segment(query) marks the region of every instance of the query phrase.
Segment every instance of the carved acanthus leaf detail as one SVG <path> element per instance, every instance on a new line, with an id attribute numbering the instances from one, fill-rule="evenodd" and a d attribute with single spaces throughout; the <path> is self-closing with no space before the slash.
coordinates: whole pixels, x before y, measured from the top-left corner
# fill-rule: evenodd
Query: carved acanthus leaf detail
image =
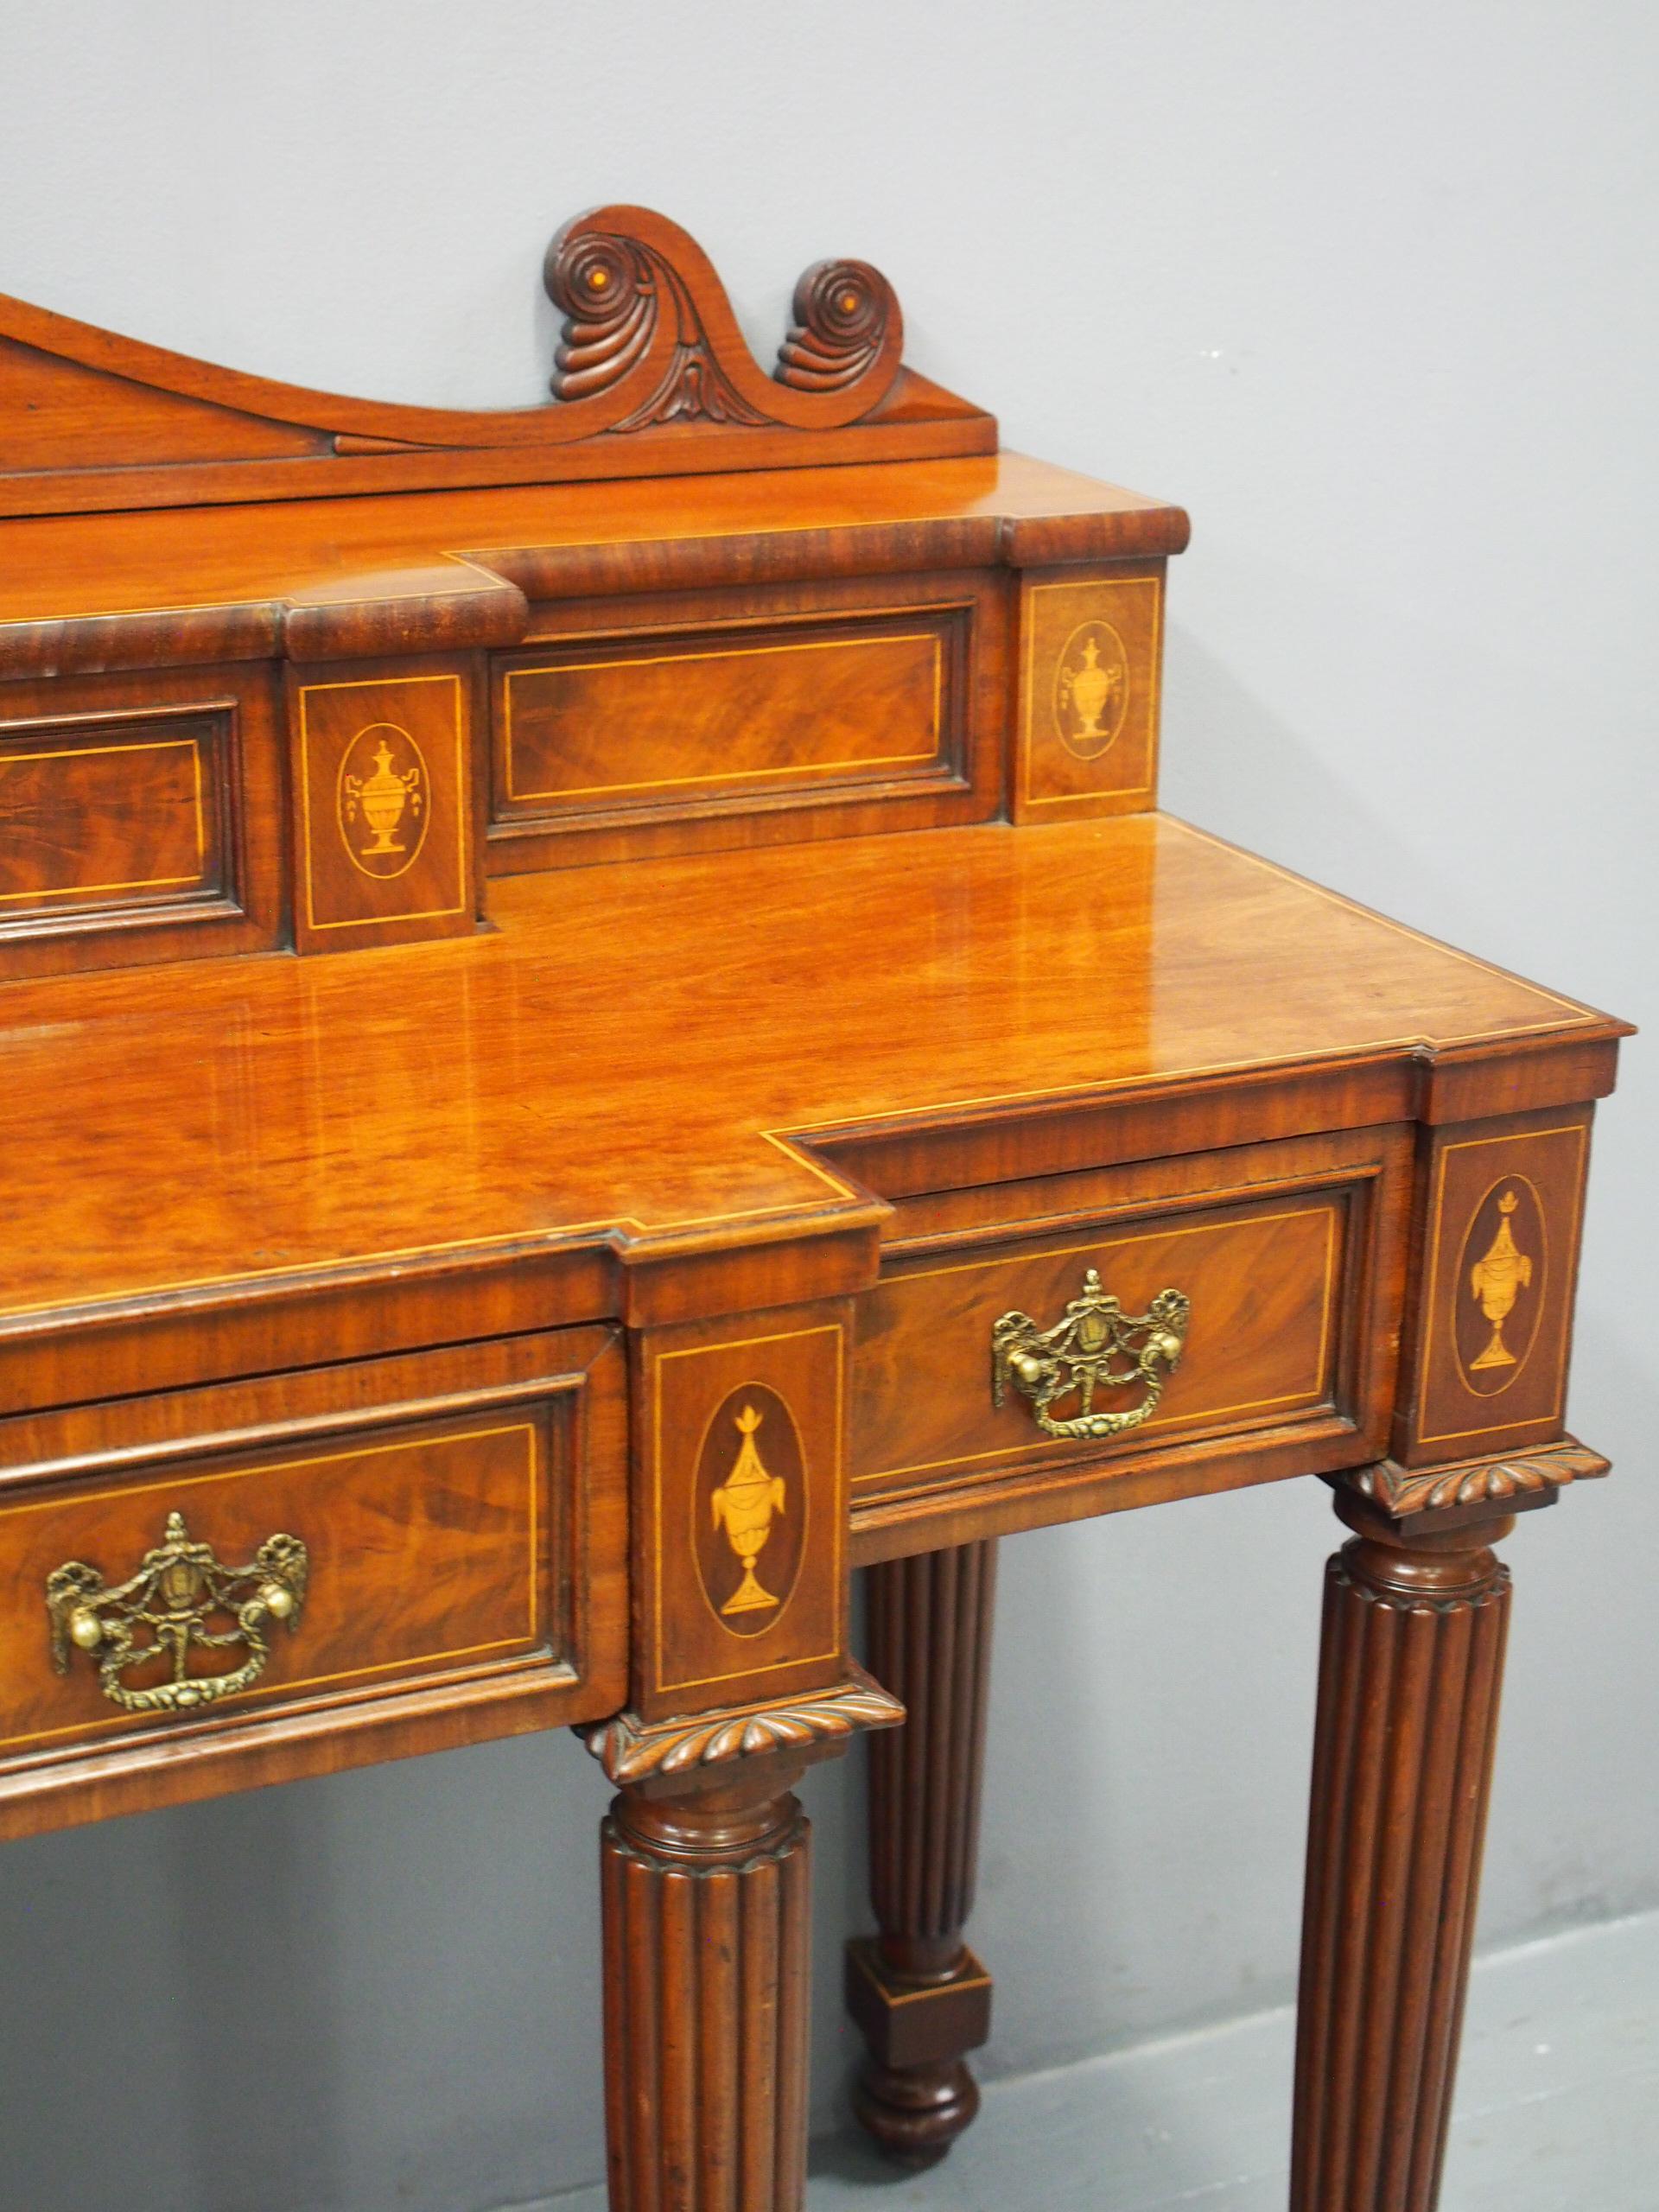
<path id="1" fill-rule="evenodd" d="M 1503 1501 L 1606 1475 L 1611 1463 L 1570 1437 L 1558 1444 L 1427 1470 L 1408 1470 L 1389 1460 L 1352 1471 L 1341 1479 L 1393 1518 L 1482 1503 L 1501 1504 Z"/>
<path id="2" fill-rule="evenodd" d="M 904 1706 L 854 1663 L 848 1681 L 824 1690 L 774 1704 L 648 1723 L 626 1712 L 582 1732 L 589 1751 L 601 1761 L 608 1777 L 619 1784 L 634 1783 L 652 1776 L 674 1774 L 791 1748 L 865 1730 L 898 1726 L 905 1719 Z"/>
<path id="3" fill-rule="evenodd" d="M 668 372 L 649 400 L 614 426 L 619 433 L 675 420 L 702 417 L 719 423 L 734 422 L 753 425 L 763 423 L 766 418 L 744 401 L 718 368 L 702 343 L 677 346 Z"/>

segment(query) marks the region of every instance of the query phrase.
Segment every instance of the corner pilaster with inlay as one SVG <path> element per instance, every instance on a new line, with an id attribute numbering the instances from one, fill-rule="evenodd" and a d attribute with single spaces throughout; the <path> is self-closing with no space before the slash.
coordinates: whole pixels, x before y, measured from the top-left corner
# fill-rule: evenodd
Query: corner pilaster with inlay
<path id="1" fill-rule="evenodd" d="M 832 1300 L 645 1327 L 634 1336 L 634 1633 L 631 1707 L 587 1734 L 619 1791 L 601 1833 L 607 2119 L 612 2207 L 624 2212 L 798 2212 L 804 2193 L 810 1948 L 809 1829 L 791 1788 L 807 1765 L 841 1754 L 858 1732 L 894 1726 L 904 1708 L 847 1654 L 846 1300 Z"/>
<path id="2" fill-rule="evenodd" d="M 1052 821 L 1145 810 L 1155 805 L 1166 563 L 1156 560 L 1028 570 L 1020 576 L 1018 708 L 1009 776 L 1011 812 L 1015 821 Z"/>

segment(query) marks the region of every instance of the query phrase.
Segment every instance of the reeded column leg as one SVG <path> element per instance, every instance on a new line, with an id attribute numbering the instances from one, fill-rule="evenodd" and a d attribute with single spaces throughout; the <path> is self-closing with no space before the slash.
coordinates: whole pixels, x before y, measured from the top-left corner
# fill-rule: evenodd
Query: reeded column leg
<path id="1" fill-rule="evenodd" d="M 615 2212 L 798 2212 L 804 2195 L 810 1952 L 808 1824 L 791 1790 L 805 1762 L 766 1756 L 726 1770 L 720 1785 L 663 1796 L 661 1783 L 621 1790 L 602 1827 L 606 2069 L 611 2205 Z"/>
<path id="2" fill-rule="evenodd" d="M 1297 2060 L 1291 2212 L 1432 2212 L 1437 2200 L 1467 1977 L 1497 1722 L 1510 1591 L 1508 1573 L 1490 1548 L 1513 1528 L 1512 1517 L 1406 1537 L 1357 1499 L 1339 1494 L 1337 1510 L 1357 1533 L 1328 1567 L 1310 1822 Z"/>
<path id="3" fill-rule="evenodd" d="M 963 2056 L 987 2040 L 992 1983 L 963 1939 L 973 1898 L 995 1586 L 995 1543 L 987 1541 L 880 1565 L 868 1572 L 871 1670 L 907 1707 L 906 1726 L 870 1739 L 869 1828 L 872 1901 L 880 1933 L 849 1946 L 848 2003 L 870 2047 L 854 2094 L 858 2119 L 887 2153 L 906 2164 L 924 2166 L 941 2158 L 978 2109 L 978 2090 Z"/>

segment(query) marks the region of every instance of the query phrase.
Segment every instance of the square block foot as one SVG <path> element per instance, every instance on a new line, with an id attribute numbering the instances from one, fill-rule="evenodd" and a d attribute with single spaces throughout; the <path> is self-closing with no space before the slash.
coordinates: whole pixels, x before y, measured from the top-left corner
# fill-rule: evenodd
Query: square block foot
<path id="1" fill-rule="evenodd" d="M 986 2043 L 990 2031 L 992 1980 L 973 1952 L 965 1950 L 957 1969 L 946 1981 L 924 1982 L 900 1978 L 885 1963 L 875 1939 L 861 1937 L 849 1943 L 846 1957 L 846 2004 L 879 2064 L 890 2068 L 908 2069 L 953 2060 Z"/>

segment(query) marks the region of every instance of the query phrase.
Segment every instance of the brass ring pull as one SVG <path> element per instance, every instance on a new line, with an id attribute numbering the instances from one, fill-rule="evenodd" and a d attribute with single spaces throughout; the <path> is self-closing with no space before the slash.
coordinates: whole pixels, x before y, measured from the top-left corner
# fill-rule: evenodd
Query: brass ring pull
<path id="1" fill-rule="evenodd" d="M 72 1645 L 95 1660 L 104 1695 L 127 1712 L 141 1713 L 193 1711 L 250 1688 L 262 1675 L 270 1653 L 266 1627 L 276 1621 L 296 1626 L 307 1588 L 308 1558 L 305 1545 L 292 1535 L 275 1534 L 262 1544 L 250 1567 L 225 1567 L 209 1545 L 192 1541 L 181 1513 L 169 1513 L 163 1543 L 148 1552 L 136 1573 L 119 1586 L 108 1586 L 98 1569 L 74 1560 L 49 1574 L 46 1587 L 54 1665 L 67 1674 Z M 219 1675 L 190 1675 L 187 1670 L 192 1649 L 221 1649 L 245 1646 L 248 1656 L 235 1670 Z M 171 1662 L 171 1681 L 135 1690 L 122 1679 L 124 1671 L 162 1657 Z M 233 1619 L 235 1628 L 214 1631 L 208 1624 L 216 1616 Z"/>
<path id="2" fill-rule="evenodd" d="M 1008 1382 L 1031 1402 L 1038 1424 L 1049 1437 L 1074 1440 L 1109 1438 L 1144 1423 L 1158 1407 L 1167 1376 L 1182 1357 L 1191 1306 L 1185 1293 L 1170 1287 L 1159 1292 L 1144 1315 L 1125 1314 L 1117 1298 L 1104 1292 L 1096 1270 L 1089 1268 L 1082 1294 L 1070 1302 L 1059 1321 L 1046 1331 L 1020 1311 L 1007 1313 L 995 1323 L 992 1333 L 992 1393 L 995 1405 L 1001 1407 Z M 1095 1411 L 1093 1401 L 1096 1389 L 1124 1389 L 1138 1384 L 1144 1393 L 1138 1404 L 1119 1411 Z M 1070 1419 L 1053 1418 L 1051 1405 L 1076 1393 L 1081 1396 L 1080 1410 Z"/>

